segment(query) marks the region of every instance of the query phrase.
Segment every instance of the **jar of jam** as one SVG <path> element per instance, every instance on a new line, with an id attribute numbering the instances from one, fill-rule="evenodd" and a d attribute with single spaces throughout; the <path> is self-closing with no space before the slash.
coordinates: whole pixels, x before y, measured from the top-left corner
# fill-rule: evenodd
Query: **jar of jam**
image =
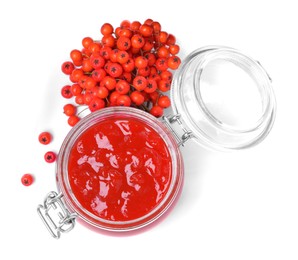
<path id="1" fill-rule="evenodd" d="M 59 192 L 50 192 L 46 197 L 43 204 L 38 206 L 38 212 L 53 237 L 59 238 L 61 233 L 70 231 L 75 226 L 75 219 L 79 218 L 86 223 L 101 230 L 116 231 L 129 231 L 142 228 L 154 222 L 166 213 L 173 205 L 182 189 L 184 175 L 183 160 L 179 147 L 191 138 L 206 148 L 227 151 L 252 147 L 260 142 L 266 137 L 273 125 L 276 109 L 275 99 L 270 78 L 259 62 L 234 49 L 220 46 L 208 46 L 196 50 L 187 56 L 174 76 L 171 91 L 173 114 L 164 117 L 160 120 L 141 110 L 125 107 L 110 107 L 92 113 L 83 118 L 67 135 L 60 149 L 56 166 L 56 179 Z"/>

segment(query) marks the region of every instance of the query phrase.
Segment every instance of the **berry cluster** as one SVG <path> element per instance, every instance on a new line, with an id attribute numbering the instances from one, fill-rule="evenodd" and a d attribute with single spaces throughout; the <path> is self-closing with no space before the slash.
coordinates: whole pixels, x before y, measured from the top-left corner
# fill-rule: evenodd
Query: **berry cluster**
<path id="1" fill-rule="evenodd" d="M 82 39 L 82 44 L 83 48 L 81 50 L 75 49 L 70 52 L 71 61 L 67 61 L 62 64 L 62 72 L 68 76 L 72 84 L 68 85 L 62 87 L 61 92 L 62 96 L 68 99 L 74 97 L 75 105 L 69 103 L 64 106 L 64 112 L 68 117 L 68 124 L 73 127 L 80 119 L 77 107 L 83 105 L 87 106 L 91 112 L 110 106 L 132 106 L 146 111 L 157 117 L 163 116 L 163 109 L 170 107 L 171 103 L 166 93 L 171 88 L 172 74 L 171 70 L 175 70 L 179 67 L 181 60 L 177 55 L 180 49 L 176 42 L 175 36 L 164 31 L 162 32 L 160 23 L 151 19 L 147 19 L 143 24 L 138 21 L 130 22 L 126 20 L 121 22 L 120 27 L 114 28 L 111 24 L 107 23 L 102 25 L 100 31 L 102 36 L 100 40 L 94 40 L 90 37 L 86 37 Z"/>

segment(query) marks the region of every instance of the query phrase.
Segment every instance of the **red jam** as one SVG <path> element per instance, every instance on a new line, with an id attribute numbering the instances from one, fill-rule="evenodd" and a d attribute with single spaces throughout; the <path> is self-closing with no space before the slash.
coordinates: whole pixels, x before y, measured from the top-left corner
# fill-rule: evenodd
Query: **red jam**
<path id="1" fill-rule="evenodd" d="M 137 119 L 117 117 L 105 119 L 90 127 L 79 136 L 71 150 L 68 165 L 68 171 L 70 186 L 75 196 L 83 208 L 97 216 L 106 220 L 115 221 L 129 221 L 144 216 L 155 208 L 163 199 L 167 193 L 170 183 L 172 177 L 171 172 L 172 167 L 170 154 L 166 144 L 162 138 L 154 129 L 143 122 Z"/>

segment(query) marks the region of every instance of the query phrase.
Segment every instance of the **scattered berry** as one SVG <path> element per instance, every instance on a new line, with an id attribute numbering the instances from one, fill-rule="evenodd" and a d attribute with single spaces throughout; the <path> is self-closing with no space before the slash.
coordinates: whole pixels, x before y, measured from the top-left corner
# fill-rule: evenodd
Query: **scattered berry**
<path id="1" fill-rule="evenodd" d="M 38 139 L 40 143 L 46 145 L 50 143 L 52 139 L 52 137 L 50 133 L 48 132 L 42 132 L 41 134 L 40 132 Z"/>
<path id="2" fill-rule="evenodd" d="M 45 153 L 44 158 L 47 163 L 53 163 L 56 159 L 56 154 L 54 152 L 50 151 L 49 151 Z"/>
<path id="3" fill-rule="evenodd" d="M 21 181 L 24 186 L 30 186 L 34 181 L 34 179 L 32 175 L 30 174 L 25 174 L 21 177 Z"/>

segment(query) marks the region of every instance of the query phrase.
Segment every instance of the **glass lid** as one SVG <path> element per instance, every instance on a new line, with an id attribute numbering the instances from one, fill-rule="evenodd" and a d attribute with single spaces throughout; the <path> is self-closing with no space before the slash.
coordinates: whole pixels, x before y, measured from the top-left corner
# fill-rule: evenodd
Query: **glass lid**
<path id="1" fill-rule="evenodd" d="M 240 149 L 252 146 L 263 140 L 270 130 L 274 121 L 275 113 L 275 100 L 271 84 L 271 79 L 263 68 L 260 63 L 232 48 L 217 46 L 209 46 L 196 50 L 186 57 L 181 66 L 174 76 L 171 94 L 174 112 L 180 115 L 180 119 L 183 123 L 192 133 L 192 135 L 197 141 L 205 146 L 221 150 L 232 149 Z"/>

